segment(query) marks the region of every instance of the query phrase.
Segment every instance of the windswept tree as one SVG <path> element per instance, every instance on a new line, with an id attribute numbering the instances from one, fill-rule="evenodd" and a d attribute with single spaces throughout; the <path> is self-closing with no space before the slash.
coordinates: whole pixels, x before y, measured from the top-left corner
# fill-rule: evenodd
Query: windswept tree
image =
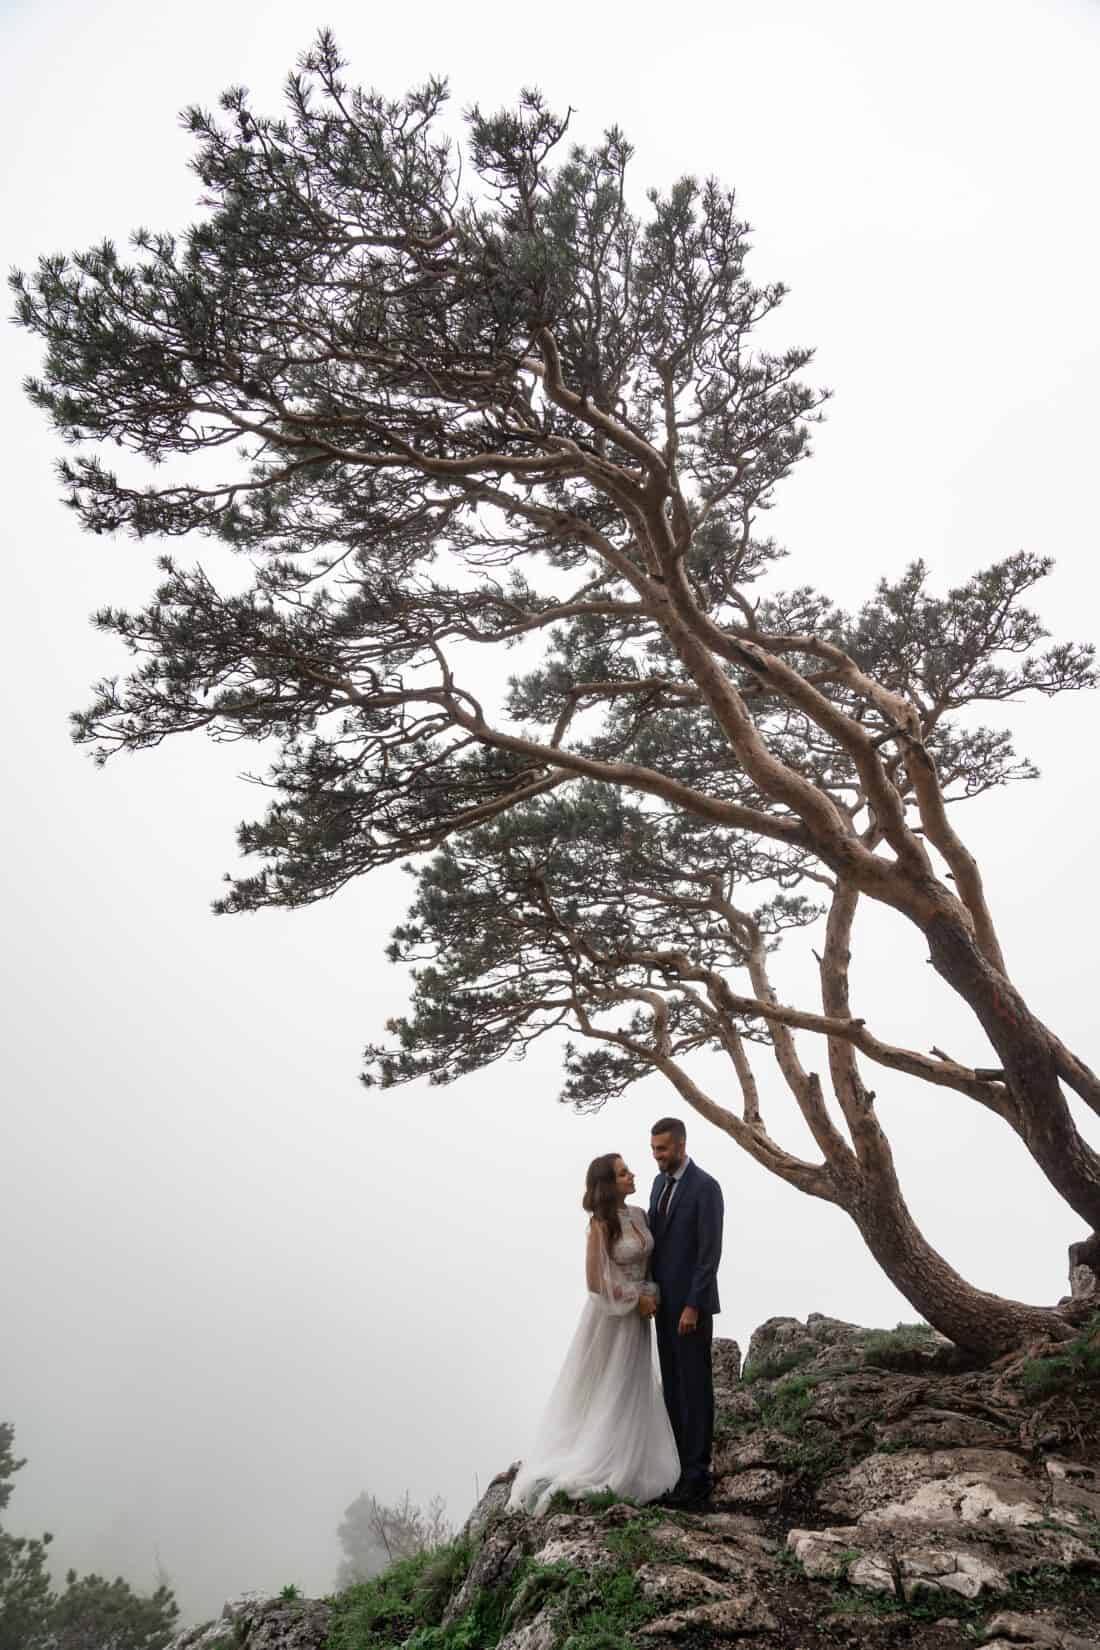
<path id="1" fill-rule="evenodd" d="M 348 87 L 334 41 L 323 33 L 288 82 L 289 117 L 268 120 L 232 89 L 217 116 L 189 110 L 207 212 L 183 239 L 139 229 L 129 262 L 108 243 L 15 278 L 19 321 L 45 343 L 44 373 L 27 387 L 75 453 L 60 466 L 68 501 L 89 531 L 162 538 L 209 534 L 240 553 L 252 586 L 221 589 L 204 569 L 163 558 L 157 594 L 142 611 L 98 614 L 136 661 L 127 680 L 103 682 L 75 732 L 104 758 L 192 730 L 266 745 L 270 811 L 239 834 L 261 868 L 231 884 L 221 911 L 304 906 L 377 867 L 416 857 L 417 899 L 389 954 L 414 964 L 412 1007 L 390 1046 L 367 1049 L 367 1081 L 452 1080 L 552 1034 L 569 1033 L 565 1095 L 593 1107 L 654 1072 L 772 1174 L 848 1213 L 886 1273 L 920 1313 L 961 1344 L 988 1354 L 1065 1327 L 1065 1315 L 976 1291 L 928 1244 L 908 1212 L 866 1072 L 871 1065 L 986 1108 L 1013 1130 L 1088 1231 L 1100 1230 L 1100 1157 L 1076 1128 L 1067 1090 L 1100 1114 L 1100 1079 L 1023 1000 L 1005 961 L 978 865 L 954 824 L 952 804 L 1033 774 L 1004 731 L 979 724 L 972 708 L 1093 685 L 1092 648 L 1048 641 L 1028 601 L 1048 562 L 1018 553 L 938 595 L 918 563 L 847 614 L 824 592 L 779 584 L 780 548 L 758 530 L 776 486 L 804 456 L 825 395 L 802 380 L 811 352 L 758 347 L 758 332 L 785 294 L 746 275 L 747 228 L 729 191 L 688 178 L 637 203 L 627 184 L 631 147 L 616 128 L 591 148 L 568 145 L 565 124 L 531 91 L 509 112 L 467 114 L 464 157 L 446 135 L 440 81 L 393 102 Z M 895 1046 L 861 1019 L 848 985 L 852 925 L 861 899 L 885 906 L 924 936 L 932 966 L 973 1018 L 972 1062 Z M 792 1007 L 777 1000 L 769 959 L 786 931 L 822 921 L 819 999 Z M 768 1059 L 814 1144 L 806 1159 L 778 1143 L 763 1113 L 761 1060 Z M 105 468 L 88 443 L 124 449 L 127 475 Z M 168 467 L 151 479 L 129 479 L 134 457 Z"/>

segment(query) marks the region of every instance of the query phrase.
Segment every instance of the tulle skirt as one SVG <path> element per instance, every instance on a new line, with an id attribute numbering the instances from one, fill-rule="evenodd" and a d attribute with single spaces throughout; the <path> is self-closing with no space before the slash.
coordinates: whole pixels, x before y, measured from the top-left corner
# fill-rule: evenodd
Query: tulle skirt
<path id="1" fill-rule="evenodd" d="M 651 1501 L 676 1485 L 681 1469 L 655 1366 L 652 1323 L 633 1310 L 621 1315 L 609 1314 L 597 1297 L 589 1296 L 527 1459 L 520 1464 L 508 1505 L 539 1515 L 558 1491 L 574 1498 L 606 1489 L 637 1501 Z"/>

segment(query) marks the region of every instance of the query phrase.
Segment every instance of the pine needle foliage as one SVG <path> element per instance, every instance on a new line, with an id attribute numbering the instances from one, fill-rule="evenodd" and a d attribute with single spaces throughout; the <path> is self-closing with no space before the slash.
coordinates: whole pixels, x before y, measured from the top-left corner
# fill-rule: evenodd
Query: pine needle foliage
<path id="1" fill-rule="evenodd" d="M 955 825 L 956 805 L 1036 775 L 997 713 L 1025 695 L 1051 698 L 1095 684 L 1092 645 L 1051 640 L 1030 601 L 1052 563 L 1020 550 L 940 590 L 922 560 L 881 580 L 849 611 L 825 588 L 782 581 L 783 548 L 764 531 L 776 488 L 805 458 L 828 395 L 809 380 L 810 349 L 770 347 L 785 288 L 749 275 L 750 230 L 733 192 L 711 177 L 643 192 L 618 126 L 583 144 L 534 88 L 497 113 L 472 106 L 456 139 L 439 78 L 395 100 L 350 84 L 334 36 L 324 30 L 288 79 L 286 113 L 269 118 L 231 87 L 217 112 L 186 110 L 204 215 L 181 236 L 140 227 L 126 257 L 109 240 L 13 277 L 18 322 L 42 341 L 43 369 L 26 387 L 69 451 L 59 467 L 66 501 L 90 533 L 210 541 L 238 555 L 245 583 L 162 553 L 156 592 L 137 612 L 104 606 L 96 622 L 130 652 L 130 674 L 100 682 L 74 732 L 103 761 L 191 731 L 262 747 L 270 807 L 238 832 L 254 870 L 228 881 L 221 912 L 307 906 L 383 865 L 413 863 L 416 895 L 389 953 L 411 970 L 411 1006 L 365 1054 L 367 1083 L 451 1082 L 548 1039 L 564 1052 L 563 1099 L 593 1109 L 654 1073 L 772 1174 L 846 1211 L 899 1290 L 943 1333 L 982 1353 L 1058 1330 L 1049 1313 L 976 1292 L 925 1242 L 906 1206 L 863 1063 L 983 1106 L 1010 1127 L 1089 1230 L 1100 1230 L 1100 1157 L 1075 1126 L 1067 1091 L 1100 1115 L 1100 1078 L 1030 1007 L 1011 977 L 978 863 Z M 850 1002 L 852 925 L 869 899 L 923 934 L 934 970 L 964 1005 L 975 1033 L 967 1058 L 894 1046 Z M 781 1004 L 769 961 L 787 934 L 823 923 L 819 1003 Z M 783 1146 L 763 1116 L 761 1058 L 806 1127 L 809 1156 Z M 803 1055 L 824 1046 L 831 1094 Z"/>

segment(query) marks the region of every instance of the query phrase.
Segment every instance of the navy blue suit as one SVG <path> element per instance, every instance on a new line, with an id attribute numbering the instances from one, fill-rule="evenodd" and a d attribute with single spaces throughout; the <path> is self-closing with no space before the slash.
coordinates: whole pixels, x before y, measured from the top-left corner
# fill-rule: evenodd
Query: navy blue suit
<path id="1" fill-rule="evenodd" d="M 714 1421 L 711 1349 L 714 1316 L 720 1310 L 717 1283 L 717 1270 L 722 1248 L 723 1200 L 719 1183 L 690 1161 L 676 1186 L 665 1217 L 657 1213 L 667 1179 L 663 1173 L 656 1176 L 651 1193 L 649 1219 L 654 1238 L 652 1272 L 661 1292 L 657 1316 L 657 1339 L 665 1402 L 680 1457 L 683 1484 L 693 1489 L 709 1490 Z M 699 1316 L 696 1331 L 682 1336 L 678 1332 L 679 1320 L 684 1307 L 695 1307 Z"/>

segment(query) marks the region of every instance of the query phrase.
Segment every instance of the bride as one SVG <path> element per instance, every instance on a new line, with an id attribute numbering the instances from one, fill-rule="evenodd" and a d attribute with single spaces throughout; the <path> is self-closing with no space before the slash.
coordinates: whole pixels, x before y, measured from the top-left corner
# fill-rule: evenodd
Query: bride
<path id="1" fill-rule="evenodd" d="M 657 1286 L 646 1277 L 653 1243 L 644 1210 L 625 1201 L 636 1188 L 633 1176 L 620 1155 L 607 1153 L 589 1164 L 582 1207 L 590 1214 L 586 1251 L 588 1298 L 528 1457 L 519 1467 L 508 1506 L 540 1515 L 557 1491 L 574 1499 L 606 1489 L 641 1502 L 655 1499 L 675 1485 L 681 1473 L 677 1450 L 654 1366 L 650 1320 L 656 1306 Z"/>

